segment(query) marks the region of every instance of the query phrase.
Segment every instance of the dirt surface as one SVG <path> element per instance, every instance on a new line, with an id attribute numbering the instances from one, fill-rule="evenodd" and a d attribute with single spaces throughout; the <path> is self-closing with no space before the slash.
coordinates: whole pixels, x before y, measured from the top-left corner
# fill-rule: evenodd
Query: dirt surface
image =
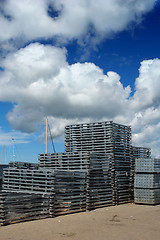
<path id="1" fill-rule="evenodd" d="M 116 206 L 103 208 L 88 212 L 73 214 L 47 219 L 22 223 L 14 224 L 2 227 L 0 227 L 0 240 L 65 240 L 63 239 L 72 240 L 139 240 L 160 240 L 160 205 L 154 206 L 128 204 Z"/>

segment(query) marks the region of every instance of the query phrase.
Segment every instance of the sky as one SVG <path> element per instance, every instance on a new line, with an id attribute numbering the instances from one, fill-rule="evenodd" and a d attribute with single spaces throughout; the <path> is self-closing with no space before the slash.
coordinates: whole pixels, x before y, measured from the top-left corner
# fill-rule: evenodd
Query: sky
<path id="1" fill-rule="evenodd" d="M 132 142 L 133 146 L 151 147 L 153 157 L 160 157 L 160 52 L 160 0 L 50 0 L 0 0 L 0 134 L 0 163 L 8 162 L 14 160 L 19 161 L 38 162 L 38 154 L 45 152 L 45 120 L 47 116 L 53 138 L 56 152 L 64 152 L 64 130 L 66 125 L 81 123 L 111 120 L 118 123 L 132 126 Z M 48 142 L 48 152 L 53 152 L 52 144 Z M 15 154 L 13 159 L 13 145 Z"/>

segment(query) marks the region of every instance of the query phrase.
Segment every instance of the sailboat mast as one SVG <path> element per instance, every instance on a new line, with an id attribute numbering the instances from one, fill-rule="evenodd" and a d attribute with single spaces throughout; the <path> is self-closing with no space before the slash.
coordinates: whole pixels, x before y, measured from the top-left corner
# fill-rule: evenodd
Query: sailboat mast
<path id="1" fill-rule="evenodd" d="M 13 146 L 13 163 L 15 159 L 15 155 L 14 142 L 14 138 L 12 138 Z"/>
<path id="2" fill-rule="evenodd" d="M 45 152 L 47 155 L 47 144 L 48 130 L 48 125 L 47 116 L 46 119 L 46 130 L 45 143 Z"/>
<path id="3" fill-rule="evenodd" d="M 4 145 L 4 159 L 6 165 L 6 145 Z"/>

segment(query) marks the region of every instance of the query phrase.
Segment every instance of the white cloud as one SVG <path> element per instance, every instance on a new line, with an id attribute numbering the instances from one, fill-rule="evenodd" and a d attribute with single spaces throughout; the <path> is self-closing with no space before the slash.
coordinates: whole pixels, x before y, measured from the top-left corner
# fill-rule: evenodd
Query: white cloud
<path id="1" fill-rule="evenodd" d="M 160 59 L 153 59 L 151 60 L 146 60 L 141 62 L 141 66 L 139 70 L 139 76 L 136 80 L 135 84 L 136 88 L 136 92 L 133 98 L 132 103 L 132 108 L 135 109 L 139 109 L 146 108 L 154 106 L 154 107 L 158 107 L 160 104 L 160 94 L 159 96 L 160 90 L 160 83 L 159 85 L 160 77 Z"/>
<path id="2" fill-rule="evenodd" d="M 160 83 L 159 85 L 160 77 L 160 59 L 152 59 L 150 60 L 141 61 L 141 65 L 139 71 L 139 77 L 137 78 L 135 83 L 136 89 L 134 96 L 130 100 L 130 106 L 129 106 L 132 119 L 130 119 L 130 123 L 133 129 L 133 142 L 137 145 L 142 144 L 147 147 L 150 146 L 153 150 L 153 154 L 160 158 L 160 153 L 158 145 L 160 144 L 160 137 L 159 139 L 160 133 L 160 94 L 159 96 L 160 88 Z"/>
<path id="3" fill-rule="evenodd" d="M 101 0 L 97 1 L 93 0 L 27 0 L 23 1 L 17 0 L 8 0 L 6 1 L 0 1 L 0 49 L 2 54 L 6 54 L 5 50 L 11 52 L 0 62 L 5 71 L 0 71 L 0 101 L 8 101 L 14 104 L 12 111 L 7 114 L 8 120 L 14 129 L 30 133 L 36 131 L 37 124 L 41 122 L 44 117 L 48 115 L 54 136 L 58 137 L 62 135 L 66 124 L 107 120 L 113 120 L 119 123 L 131 125 L 133 130 L 133 141 L 134 145 L 152 146 L 155 155 L 160 156 L 159 146 L 160 142 L 159 138 L 160 130 L 160 86 L 159 82 L 160 76 L 160 59 L 154 59 L 142 61 L 139 71 L 139 76 L 136 80 L 136 90 L 134 96 L 130 99 L 130 86 L 125 88 L 120 81 L 120 76 L 116 73 L 111 71 L 105 74 L 102 69 L 92 63 L 77 63 L 70 66 L 66 60 L 67 50 L 65 49 L 37 43 L 33 43 L 17 51 L 16 49 L 31 41 L 54 39 L 60 47 L 72 40 L 77 40 L 79 44 L 96 44 L 103 39 L 112 37 L 116 34 L 130 27 L 130 24 L 135 24 L 139 23 L 147 12 L 153 9 L 156 0 Z M 6 135 L 1 132 L 1 137 L 0 142 L 8 142 L 8 138 L 13 134 Z M 20 135 L 16 135 L 20 142 L 25 138 L 25 134 L 20 140 Z"/>
<path id="4" fill-rule="evenodd" d="M 101 118 L 105 116 L 112 118 L 118 114 L 124 112 L 124 107 L 127 107 L 127 99 L 130 93 L 130 87 L 124 88 L 120 81 L 120 76 L 114 72 L 108 72 L 106 76 L 101 69 L 92 63 L 86 63 L 82 64 L 78 63 L 69 66 L 66 60 L 66 50 L 62 49 L 35 43 L 28 46 L 20 50 L 13 54 L 8 55 L 2 64 L 6 71 L 1 72 L 0 93 L 0 101 L 9 101 L 16 102 L 13 111 L 8 113 L 8 119 L 14 128 L 29 132 L 35 131 L 37 123 L 46 115 L 64 119 L 81 118 Z"/>
<path id="5" fill-rule="evenodd" d="M 35 43 L 28 46 L 20 50 L 13 54 L 8 55 L 3 62 L 4 72 L 1 72 L 0 93 L 0 101 L 10 101 L 15 102 L 14 108 L 7 116 L 9 121 L 13 128 L 26 132 L 34 132 L 38 123 L 40 123 L 45 116 L 49 116 L 52 131 L 55 137 L 63 134 L 65 125 L 80 122 L 88 122 L 113 119 L 116 122 L 124 124 L 131 125 L 133 130 L 133 144 L 137 145 L 150 146 L 154 149 L 154 153 L 158 155 L 157 146 L 157 142 L 160 142 L 159 138 L 160 128 L 160 111 L 159 98 L 160 60 L 156 59 L 143 61 L 141 64 L 139 77 L 136 80 L 136 91 L 133 97 L 129 99 L 130 93 L 130 87 L 124 88 L 120 81 L 120 76 L 114 72 L 109 72 L 105 75 L 101 69 L 92 63 L 86 63 L 82 64 L 78 63 L 70 65 L 66 62 L 66 50 L 62 49 Z"/>
<path id="6" fill-rule="evenodd" d="M 159 148 L 160 144 L 160 137 L 159 139 L 160 133 L 160 120 L 159 122 L 155 124 L 151 124 L 143 125 L 141 123 L 141 127 L 140 129 L 137 133 L 133 134 L 133 144 L 135 144 L 137 146 L 141 146 L 150 147 L 152 151 L 152 155 L 158 158 L 160 157 L 160 152 Z"/>
<path id="7" fill-rule="evenodd" d="M 106 120 L 113 120 L 116 122 L 133 126 L 132 127 L 134 145 L 151 146 L 154 150 L 154 154 L 158 154 L 157 143 L 160 143 L 159 137 L 160 129 L 160 108 L 159 99 L 160 59 L 155 59 L 143 61 L 139 70 L 139 76 L 136 80 L 136 91 L 133 97 L 130 97 L 130 86 L 124 88 L 120 80 L 120 76 L 114 72 L 103 73 L 102 69 L 92 63 L 78 63 L 69 65 L 66 60 L 67 53 L 65 49 L 35 43 L 19 50 L 13 54 L 9 54 L 3 62 L 4 72 L 1 72 L 0 91 L 0 101 L 10 101 L 15 103 L 13 109 L 7 116 L 10 123 L 15 129 L 30 133 L 36 131 L 36 125 L 43 120 L 45 116 L 48 116 L 53 134 L 58 137 L 63 134 L 65 125 L 75 123 L 79 123 Z"/>
<path id="8" fill-rule="evenodd" d="M 156 0 L 130 0 L 126 1 L 120 0 L 101 0 L 97 1 L 93 0 L 37 0 L 34 1 L 30 0 L 25 1 L 15 0 L 9 0 L 5 1 L 1 1 L 0 6 L 1 10 L 0 19 L 0 38 L 4 48 L 10 39 L 15 40 L 14 43 L 20 45 L 26 42 L 42 38 L 48 39 L 46 38 L 58 37 L 58 41 L 64 42 L 68 40 L 76 39 L 84 42 L 93 40 L 98 41 L 104 38 L 107 38 L 127 28 L 132 23 L 139 22 L 143 15 L 154 7 Z M 49 13 L 48 9 L 52 9 L 50 13 L 56 16 L 51 17 Z"/>

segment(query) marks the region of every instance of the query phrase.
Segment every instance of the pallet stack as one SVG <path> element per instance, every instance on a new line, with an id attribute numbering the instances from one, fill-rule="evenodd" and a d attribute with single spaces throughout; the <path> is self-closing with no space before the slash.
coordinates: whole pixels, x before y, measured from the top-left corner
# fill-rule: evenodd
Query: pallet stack
<path id="1" fill-rule="evenodd" d="M 112 159 L 111 155 L 102 153 L 90 152 L 66 152 L 64 153 L 58 153 L 44 154 L 40 154 L 39 157 L 39 164 L 41 169 L 46 168 L 54 170 L 66 170 L 66 171 L 70 170 L 77 171 L 84 170 L 88 170 L 89 168 L 100 167 L 100 168 L 112 166 L 110 164 Z"/>
<path id="2" fill-rule="evenodd" d="M 132 146 L 131 149 L 132 160 L 131 165 L 131 169 L 134 173 L 135 167 L 135 163 L 136 159 L 140 159 L 145 158 L 145 159 L 147 158 L 151 158 L 151 150 L 150 148 L 138 147 Z"/>
<path id="3" fill-rule="evenodd" d="M 132 155 L 134 160 L 140 158 L 151 158 L 151 148 L 138 147 L 132 146 Z"/>
<path id="4" fill-rule="evenodd" d="M 2 188 L 2 181 L 3 173 L 3 169 L 7 168 L 9 166 L 6 164 L 0 164 L 0 191 Z"/>
<path id="5" fill-rule="evenodd" d="M 131 171 L 131 159 L 132 161 L 131 154 L 131 127 L 127 126 L 125 126 L 113 123 L 113 134 L 112 132 L 113 138 L 113 154 L 112 167 L 114 174 L 114 193 L 113 195 L 115 199 L 115 205 L 127 202 L 130 202 L 132 197 L 131 194 L 131 184 L 132 180 Z"/>
<path id="6" fill-rule="evenodd" d="M 23 169 L 22 164 L 23 163 L 19 163 L 16 167 L 12 167 L 12 163 L 8 168 L 4 169 L 3 176 L 3 191 L 27 192 L 31 192 L 36 193 L 36 192 L 44 194 L 45 193 L 52 193 L 54 189 L 54 172 L 52 169 L 48 169 L 40 168 L 38 170 L 36 165 L 35 169 L 32 165 L 32 169 L 24 167 Z"/>
<path id="7" fill-rule="evenodd" d="M 98 123 L 92 123 L 84 124 L 70 125 L 65 127 L 65 148 L 66 152 L 77 152 L 81 151 L 94 152 L 110 153 L 111 148 L 110 144 L 112 140 L 112 122 L 100 122 Z"/>
<path id="8" fill-rule="evenodd" d="M 107 155 L 111 157 L 111 171 L 112 189 L 112 193 L 113 197 L 112 200 L 114 205 L 131 200 L 131 178 L 132 180 L 131 171 L 131 127 L 118 124 L 114 123 L 111 121 L 106 121 L 108 122 L 103 122 L 83 124 L 73 125 L 66 126 L 65 131 L 65 143 L 66 149 L 65 147 L 66 152 L 73 152 L 77 151 L 90 152 L 95 152 L 99 154 L 102 153 Z"/>
<path id="9" fill-rule="evenodd" d="M 69 213 L 81 212 L 86 210 L 86 172 L 85 170 L 77 171 L 69 170 L 71 171 L 61 170 L 56 170 L 55 173 L 55 188 L 54 195 L 55 193 L 54 211 L 54 215 L 57 216 Z"/>
<path id="10" fill-rule="evenodd" d="M 87 193 L 86 200 L 86 209 L 88 210 L 92 210 L 101 207 L 109 206 L 113 205 L 112 183 L 111 172 L 111 160 L 112 160 L 110 155 L 106 156 L 108 155 L 101 153 L 97 153 L 93 152 L 95 153 L 90 153 L 89 163 L 89 167 L 87 171 L 87 188 L 86 195 Z"/>
<path id="11" fill-rule="evenodd" d="M 38 169 L 39 168 L 39 164 L 35 163 L 23 162 L 10 162 L 8 165 L 8 167 L 12 168 L 10 167 L 12 167 L 20 169 Z"/>
<path id="12" fill-rule="evenodd" d="M 65 152 L 63 153 L 58 153 L 44 154 L 40 154 L 39 157 L 39 164 L 41 168 L 46 168 L 56 170 L 67 170 L 65 171 L 72 170 L 78 171 L 82 170 L 86 170 L 88 167 L 88 152 Z"/>
<path id="13" fill-rule="evenodd" d="M 131 157 L 132 155 L 131 160 L 131 178 L 132 180 L 131 185 L 132 195 L 132 199 L 134 199 L 134 183 L 135 167 L 135 163 L 136 159 L 140 159 L 144 158 L 146 159 L 151 158 L 151 150 L 150 148 L 138 147 L 132 146 L 131 149 Z"/>
<path id="14" fill-rule="evenodd" d="M 134 199 L 135 203 L 152 204 L 159 204 L 160 202 L 160 159 L 145 158 L 143 159 L 136 159 L 135 172 L 134 194 Z"/>
<path id="15" fill-rule="evenodd" d="M 111 171 L 111 156 L 103 153 L 79 152 L 66 152 L 66 153 L 44 154 L 46 155 L 40 154 L 39 158 L 40 166 L 45 168 L 47 166 L 55 171 L 55 193 L 56 199 L 60 195 L 59 188 L 61 185 L 61 181 L 63 184 L 63 188 L 64 194 L 60 198 L 60 204 L 55 204 L 55 211 L 57 206 L 61 206 L 56 213 L 60 214 L 60 209 L 62 210 L 62 215 L 64 211 L 71 212 L 93 209 L 97 207 L 108 206 L 113 204 L 112 199 Z M 67 200 L 69 204 L 68 206 L 65 201 L 66 191 L 67 193 Z M 75 210 L 72 205 L 72 201 L 76 205 Z M 77 179 L 77 173 L 80 176 Z M 79 188 L 84 191 L 79 191 Z M 83 205 L 82 202 L 82 195 L 83 197 Z M 76 174 L 74 177 L 74 171 Z M 77 186 L 77 191 L 75 192 Z M 76 203 L 73 200 L 75 199 Z"/>
<path id="16" fill-rule="evenodd" d="M 82 211 L 95 209 L 101 207 L 120 204 L 131 201 L 133 189 L 133 168 L 136 156 L 150 156 L 148 149 L 131 147 L 131 127 L 122 125 L 108 121 L 105 122 L 82 124 L 66 126 L 65 131 L 65 139 L 66 153 L 39 154 L 39 164 L 21 163 L 10 163 L 8 168 L 4 170 L 3 181 L 3 194 L 2 198 L 3 206 L 7 204 L 12 207 L 12 201 L 9 200 L 17 191 L 23 199 L 23 194 L 33 193 L 33 197 L 39 195 L 43 198 L 43 195 L 49 195 L 48 199 L 51 217 L 69 213 L 73 213 Z M 18 198 L 17 204 L 21 204 L 20 198 Z M 39 208 L 35 208 L 38 214 Z M 19 211 L 17 207 L 14 212 Z M 0 219 L 3 219 L 2 214 Z"/>
<path id="17" fill-rule="evenodd" d="M 39 219 L 43 218 L 47 218 L 51 216 L 52 216 L 52 210 L 51 199 L 50 195 L 45 194 L 41 194 L 19 193 L 9 192 L 11 193 L 2 193 L 1 191 L 0 196 L 0 225 L 6 225 L 12 223 L 23 222 L 23 221 Z"/>
<path id="18" fill-rule="evenodd" d="M 65 127 L 65 148 L 66 152 L 80 152 L 78 151 L 85 152 L 96 152 L 100 153 L 113 154 L 113 148 L 114 150 L 114 156 L 119 158 L 122 157 L 128 158 L 128 154 L 130 159 L 130 154 L 131 132 L 131 127 L 118 124 L 114 123 L 111 121 L 106 121 L 108 122 L 88 123 L 84 124 L 70 125 Z"/>
<path id="19" fill-rule="evenodd" d="M 104 175 L 103 178 L 106 178 L 106 173 L 108 169 L 103 172 L 101 168 L 99 169 L 97 168 L 93 169 L 91 174 L 89 163 L 88 158 L 91 162 L 91 153 L 96 153 L 96 161 L 98 162 L 101 158 L 105 159 L 102 164 L 108 164 L 108 158 L 110 163 L 109 167 L 108 178 L 106 188 L 109 192 L 104 192 L 104 185 L 101 191 L 101 196 L 107 194 L 108 196 L 112 195 L 112 200 L 108 200 L 114 205 L 131 200 L 131 133 L 131 127 L 118 124 L 109 121 L 107 122 L 91 123 L 66 126 L 65 131 L 65 139 L 66 153 L 56 154 L 41 154 L 39 157 L 40 167 L 47 167 L 56 170 L 83 170 L 88 169 L 87 179 L 89 179 L 92 184 L 88 183 L 88 190 L 94 185 L 94 181 L 98 183 L 98 178 L 102 179 L 102 172 Z M 92 174 L 95 169 L 96 173 L 96 178 L 94 178 L 94 174 Z M 92 197 L 92 201 L 97 198 Z M 107 204 L 108 202 L 107 196 L 106 197 Z M 109 187 L 107 186 L 109 181 Z M 110 192 L 112 188 L 112 194 Z"/>

